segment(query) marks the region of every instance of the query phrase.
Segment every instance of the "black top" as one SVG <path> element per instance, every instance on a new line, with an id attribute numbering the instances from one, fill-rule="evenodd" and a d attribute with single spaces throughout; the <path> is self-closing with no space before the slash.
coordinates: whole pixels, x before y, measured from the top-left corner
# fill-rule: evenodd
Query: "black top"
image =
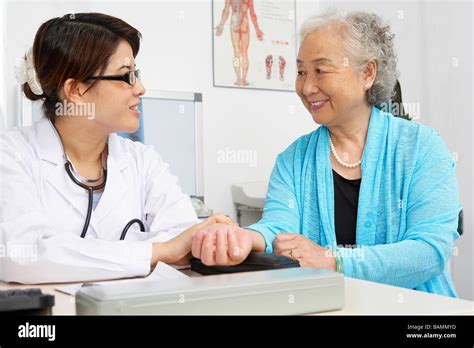
<path id="1" fill-rule="evenodd" d="M 358 205 L 359 194 L 361 179 L 350 180 L 343 177 L 333 170 L 335 207 L 335 225 L 336 239 L 338 246 L 350 247 L 354 247 L 356 243 L 356 229 Z"/>

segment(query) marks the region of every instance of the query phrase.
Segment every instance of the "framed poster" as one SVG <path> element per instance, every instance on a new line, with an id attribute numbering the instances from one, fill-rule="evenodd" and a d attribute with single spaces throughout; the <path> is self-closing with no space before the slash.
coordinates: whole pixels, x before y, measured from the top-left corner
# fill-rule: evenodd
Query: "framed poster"
<path id="1" fill-rule="evenodd" d="M 213 78 L 215 87 L 226 87 L 290 91 L 294 91 L 294 83 L 296 75 L 296 33 L 295 0 L 213 0 L 212 8 L 213 14 Z"/>

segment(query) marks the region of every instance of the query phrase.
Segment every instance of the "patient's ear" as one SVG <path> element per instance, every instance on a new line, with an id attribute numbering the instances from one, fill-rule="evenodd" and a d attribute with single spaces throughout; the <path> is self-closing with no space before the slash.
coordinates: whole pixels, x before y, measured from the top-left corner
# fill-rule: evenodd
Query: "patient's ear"
<path id="1" fill-rule="evenodd" d="M 375 61 L 371 60 L 367 62 L 366 66 L 363 71 L 364 86 L 364 90 L 367 90 L 371 88 L 375 80 L 377 73 L 377 64 Z"/>

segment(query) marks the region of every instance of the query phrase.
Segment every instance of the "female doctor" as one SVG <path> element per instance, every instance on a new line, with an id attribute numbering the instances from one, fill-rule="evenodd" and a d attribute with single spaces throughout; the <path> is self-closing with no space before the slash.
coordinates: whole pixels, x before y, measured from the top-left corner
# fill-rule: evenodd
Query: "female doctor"
<path id="1" fill-rule="evenodd" d="M 152 148 L 117 136 L 115 132 L 135 132 L 139 125 L 139 98 L 145 92 L 134 60 L 139 50 L 140 32 L 120 19 L 97 13 L 84 13 L 54 18 L 41 25 L 36 35 L 33 47 L 17 70 L 17 78 L 22 85 L 25 95 L 32 100 L 43 100 L 44 117 L 33 126 L 5 131 L 0 134 L 0 235 L 2 250 L 0 269 L 0 280 L 27 283 L 66 282 L 145 276 L 160 261 L 173 264 L 183 264 L 189 260 L 192 239 L 197 230 L 212 223 L 233 223 L 226 216 L 215 215 L 200 224 L 190 201 L 177 184 L 177 178 L 169 173 L 168 166 Z"/>

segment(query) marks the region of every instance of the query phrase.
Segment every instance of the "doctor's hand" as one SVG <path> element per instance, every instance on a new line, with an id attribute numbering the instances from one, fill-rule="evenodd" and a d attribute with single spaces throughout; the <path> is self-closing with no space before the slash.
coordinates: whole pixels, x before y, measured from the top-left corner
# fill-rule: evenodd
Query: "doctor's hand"
<path id="1" fill-rule="evenodd" d="M 281 233 L 277 234 L 273 243 L 273 247 L 274 253 L 286 256 L 299 261 L 301 267 L 310 267 L 322 269 L 336 270 L 336 265 L 335 258 L 331 250 L 321 246 L 300 234 L 292 233 Z"/>
<path id="2" fill-rule="evenodd" d="M 224 224 L 230 225 L 232 224 L 236 224 L 236 222 L 227 216 L 221 213 L 217 213 L 212 215 L 200 223 L 196 225 L 192 226 L 197 228 L 196 229 L 204 228 L 213 224 L 219 223 Z"/>
<path id="3" fill-rule="evenodd" d="M 212 266 L 214 265 L 229 266 L 238 264 L 242 262 L 246 259 L 253 247 L 254 243 L 253 231 L 246 230 L 241 228 L 236 224 L 228 225 L 219 223 L 208 226 L 206 229 L 198 231 L 193 238 L 191 250 L 193 256 L 200 259 L 206 265 Z"/>

